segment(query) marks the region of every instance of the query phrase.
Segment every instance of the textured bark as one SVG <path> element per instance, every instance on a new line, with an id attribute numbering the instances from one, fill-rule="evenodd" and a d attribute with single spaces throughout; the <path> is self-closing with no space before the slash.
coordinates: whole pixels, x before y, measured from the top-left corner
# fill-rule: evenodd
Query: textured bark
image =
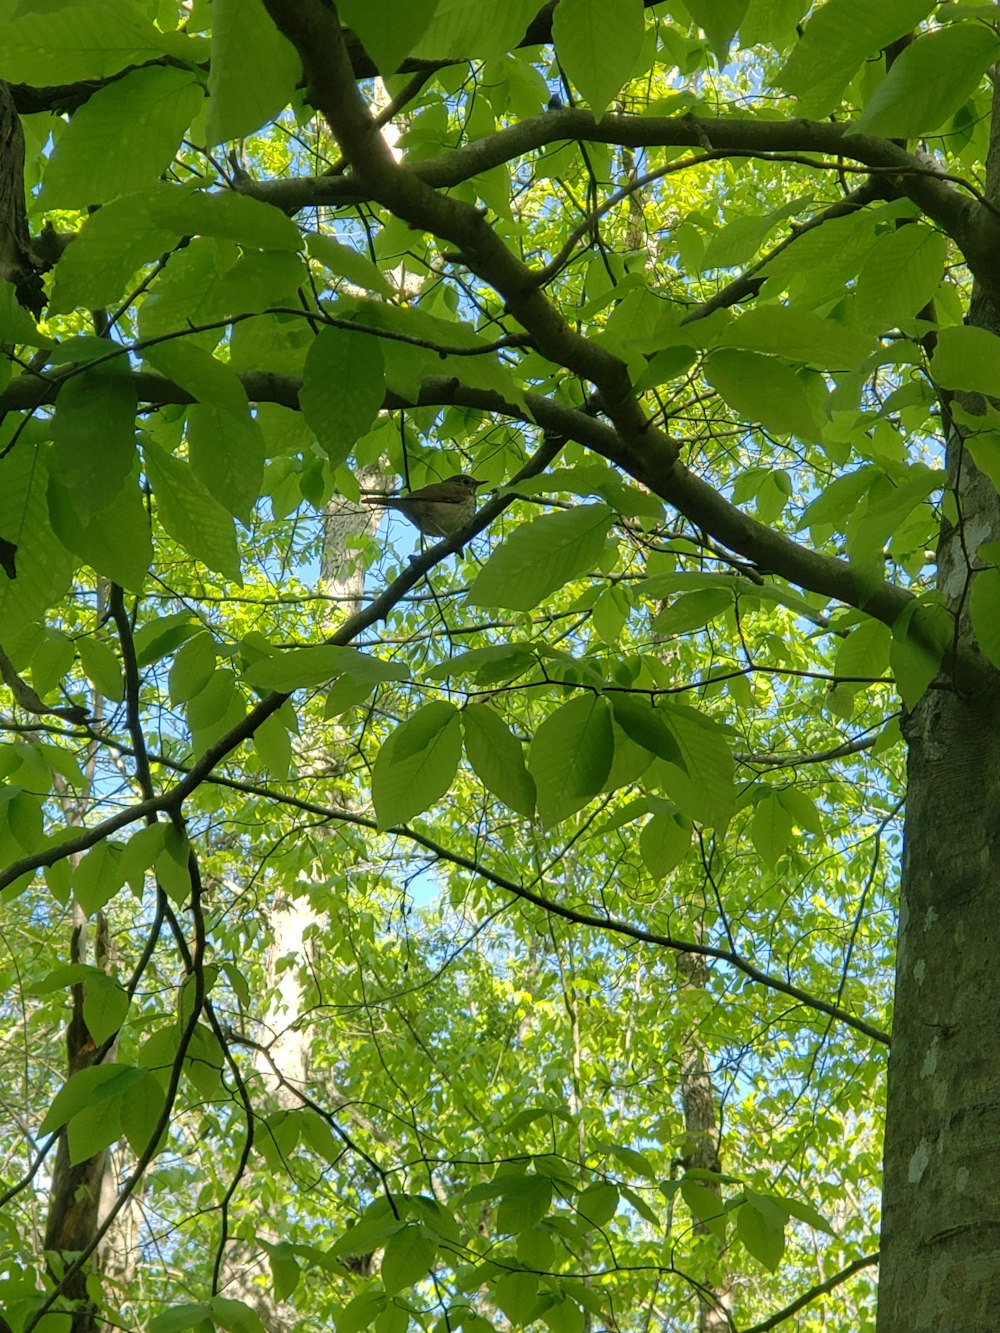
<path id="1" fill-rule="evenodd" d="M 43 286 L 29 254 L 29 239 L 24 190 L 24 139 L 19 117 L 8 85 L 0 80 L 0 279 L 13 283 L 19 303 L 38 315 L 44 302 Z"/>
<path id="2" fill-rule="evenodd" d="M 907 722 L 909 790 L 901 894 L 894 1021 L 887 1114 L 882 1248 L 878 1333 L 980 1333 L 1000 1326 L 1000 1044 L 997 1033 L 1000 998 L 1000 916 L 997 905 L 1000 871 L 1000 690 L 996 685 L 964 699 L 952 688 L 930 689 Z M 971 645 L 967 597 L 980 543 L 1000 539 L 1000 499 L 993 484 L 974 469 L 957 431 L 951 431 L 947 461 L 958 504 L 958 521 L 943 531 L 939 551 L 939 586 L 958 619 L 960 642 Z M 1000 109 L 995 100 L 986 194 L 995 205 L 1000 195 Z M 967 322 L 1000 334 L 1000 313 L 979 287 L 974 294 Z"/>
<path id="3" fill-rule="evenodd" d="M 105 1150 L 77 1163 L 71 1163 L 64 1129 L 60 1135 L 52 1177 L 44 1245 L 46 1250 L 62 1254 L 78 1252 L 88 1246 L 114 1198 L 109 1152 Z M 67 1076 L 93 1065 L 97 1052 L 95 1044 L 83 1018 L 83 986 L 72 985 L 72 1014 L 67 1030 Z M 71 1333 L 95 1333 L 104 1325 L 98 1322 L 88 1283 L 93 1268 L 86 1268 L 67 1281 L 63 1288 L 64 1297 L 80 1306 L 72 1317 Z M 73 964 L 86 962 L 86 919 L 78 907 L 75 911 L 69 958 Z M 103 916 L 99 913 L 95 923 L 94 960 L 99 967 L 110 963 L 107 931 Z M 53 1265 L 53 1276 L 58 1279 L 60 1269 Z"/>

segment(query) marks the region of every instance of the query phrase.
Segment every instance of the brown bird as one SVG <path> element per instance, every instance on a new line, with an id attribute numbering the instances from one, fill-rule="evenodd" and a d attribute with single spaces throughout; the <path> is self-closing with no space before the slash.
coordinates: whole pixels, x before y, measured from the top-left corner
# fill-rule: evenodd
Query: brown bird
<path id="1" fill-rule="evenodd" d="M 422 533 L 429 536 L 448 537 L 463 528 L 474 516 L 476 509 L 475 491 L 481 482 L 467 475 L 455 474 L 447 479 L 429 484 L 399 498 L 375 496 L 364 497 L 365 503 L 371 506 L 392 508 L 397 510 Z"/>

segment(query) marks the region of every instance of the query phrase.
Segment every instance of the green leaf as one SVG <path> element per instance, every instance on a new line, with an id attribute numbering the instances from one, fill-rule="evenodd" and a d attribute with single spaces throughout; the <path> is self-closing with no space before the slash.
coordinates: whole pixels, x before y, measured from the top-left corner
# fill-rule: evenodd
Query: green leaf
<path id="1" fill-rule="evenodd" d="M 685 1175 L 681 1183 L 681 1195 L 696 1219 L 721 1241 L 725 1241 L 726 1225 L 726 1217 L 723 1205 L 718 1193 L 689 1175 Z"/>
<path id="2" fill-rule="evenodd" d="M 169 674 L 169 690 L 171 701 L 176 704 L 188 702 L 195 697 L 206 687 L 216 668 L 217 660 L 214 638 L 208 631 L 196 634 L 181 646 L 177 652 Z"/>
<path id="3" fill-rule="evenodd" d="M 216 1295 L 211 1298 L 209 1303 L 213 1319 L 216 1325 L 229 1333 L 267 1333 L 259 1314 L 245 1302 Z"/>
<path id="4" fill-rule="evenodd" d="M 684 759 L 677 741 L 663 715 L 655 710 L 651 703 L 623 692 L 615 691 L 611 696 L 615 721 L 632 740 L 655 755 L 681 768 L 685 767 Z"/>
<path id="5" fill-rule="evenodd" d="M 642 0 L 559 0 L 552 18 L 552 36 L 558 57 L 569 78 L 589 104 L 596 119 L 600 119 L 616 95 L 633 73 L 641 50 L 644 27 L 644 11 Z"/>
<path id="6" fill-rule="evenodd" d="M 933 296 L 941 280 L 947 255 L 947 242 L 941 233 L 919 224 L 901 227 L 880 237 L 862 265 L 857 284 L 854 313 L 859 322 L 889 329 L 919 314 Z"/>
<path id="7" fill-rule="evenodd" d="M 724 827 L 731 816 L 735 805 L 735 790 L 733 786 L 733 759 L 723 731 L 712 719 L 685 705 L 661 702 L 657 706 L 678 744 L 685 766 L 658 761 L 657 769 L 664 789 L 685 815 L 704 824 L 719 828 Z"/>
<path id="8" fill-rule="evenodd" d="M 528 768 L 536 784 L 538 809 L 543 825 L 549 829 L 581 808 L 601 790 L 610 770 L 614 746 L 610 711 L 606 699 L 598 695 L 582 694 L 562 705 L 541 724 L 532 742 Z"/>
<path id="9" fill-rule="evenodd" d="M 692 834 L 690 824 L 677 815 L 655 814 L 644 826 L 640 834 L 639 847 L 643 861 L 651 875 L 660 880 L 665 879 L 681 862 L 688 854 L 691 848 Z"/>
<path id="10" fill-rule="evenodd" d="M 893 624 L 889 658 L 897 686 L 907 709 L 912 710 L 937 674 L 945 652 L 953 640 L 954 628 L 952 618 L 944 607 L 933 601 L 914 600 L 904 610 Z"/>
<path id="11" fill-rule="evenodd" d="M 438 0 L 430 24 L 411 51 L 417 58 L 435 60 L 466 60 L 474 53 L 478 59 L 489 60 L 514 49 L 520 43 L 531 20 L 536 17 L 538 10 L 535 0 L 505 0 L 503 6 L 490 8 L 475 0 Z"/>
<path id="12" fill-rule="evenodd" d="M 837 649 L 834 670 L 837 677 L 867 676 L 878 678 L 888 670 L 890 631 L 883 623 L 873 620 L 867 620 L 850 632 L 847 638 L 842 640 Z"/>
<path id="13" fill-rule="evenodd" d="M 567 582 L 590 569 L 602 554 L 614 515 L 607 505 L 579 506 L 546 515 L 518 527 L 493 553 L 477 577 L 469 593 L 469 600 L 474 605 L 529 610 Z"/>
<path id="14" fill-rule="evenodd" d="M 617 1187 L 607 1182 L 599 1181 L 590 1185 L 579 1194 L 576 1201 L 576 1208 L 583 1217 L 598 1227 L 604 1227 L 614 1216 L 617 1211 L 620 1197 Z"/>
<path id="15" fill-rule="evenodd" d="M 1000 569 L 992 567 L 978 571 L 973 581 L 970 602 L 972 624 L 980 649 L 995 666 L 1000 666 Z"/>
<path id="16" fill-rule="evenodd" d="M 122 852 L 119 869 L 124 881 L 128 882 L 139 896 L 141 895 L 145 874 L 164 850 L 166 844 L 168 825 L 162 821 L 146 826 L 132 835 Z"/>
<path id="17" fill-rule="evenodd" d="M 803 114 L 818 118 L 824 117 L 835 108 L 842 92 L 862 62 L 916 27 L 935 6 L 936 0 L 881 0 L 877 6 L 867 0 L 828 0 L 810 18 L 800 39 L 778 77 L 779 85 L 799 97 Z"/>
<path id="18" fill-rule="evenodd" d="M 455 776 L 461 751 L 462 735 L 460 715 L 453 705 L 445 701 L 435 701 L 418 710 L 390 735 L 379 750 L 372 772 L 372 796 L 379 828 L 384 829 L 403 822 L 427 809 L 447 792 Z"/>
<path id="19" fill-rule="evenodd" d="M 4 77 L 10 81 L 46 85 L 105 78 L 119 73 L 124 67 L 163 55 L 164 36 L 138 7 L 115 0 L 91 0 L 86 4 L 23 6 L 17 16 L 4 15 Z"/>
<path id="20" fill-rule="evenodd" d="M 157 225 L 151 217 L 150 200 L 157 190 L 173 188 L 159 185 L 152 190 L 113 200 L 86 218 L 56 265 L 50 313 L 65 313 L 81 307 L 92 309 L 108 305 L 119 299 L 122 289 L 140 266 L 155 259 L 170 247 L 176 238 L 170 231 Z M 61 345 L 64 352 L 72 357 L 74 343 L 92 340 L 68 339 Z M 93 353 L 89 351 L 75 359 L 89 360 Z"/>
<path id="21" fill-rule="evenodd" d="M 122 845 L 108 841 L 100 841 L 87 851 L 76 865 L 73 875 L 74 893 L 81 908 L 88 916 L 92 916 L 106 905 L 122 886 L 124 878 L 121 862 Z"/>
<path id="22" fill-rule="evenodd" d="M 726 344 L 785 357 L 790 360 L 828 370 L 849 370 L 860 364 L 871 351 L 872 339 L 870 335 L 808 311 L 785 306 L 761 305 L 740 315 L 725 331 L 722 339 Z"/>
<path id="23" fill-rule="evenodd" d="M 535 811 L 535 785 L 525 766 L 522 746 L 496 711 L 485 704 L 469 703 L 462 712 L 466 752 L 473 769 L 488 790 L 518 813 L 530 819 Z"/>
<path id="24" fill-rule="evenodd" d="M 747 1190 L 747 1200 L 736 1211 L 737 1234 L 748 1252 L 772 1272 L 776 1272 L 785 1250 L 785 1224 L 788 1214 L 770 1198 Z"/>
<path id="25" fill-rule="evenodd" d="M 100 1044 L 119 1030 L 125 1020 L 129 1006 L 129 997 L 117 979 L 104 973 L 98 968 L 93 968 L 84 985 L 83 1016 L 88 1030 L 95 1043 Z"/>
<path id="26" fill-rule="evenodd" d="M 396 1231 L 387 1241 L 383 1255 L 380 1272 L 385 1292 L 390 1296 L 426 1277 L 434 1261 L 436 1245 L 420 1224 L 409 1224 Z"/>
<path id="27" fill-rule="evenodd" d="M 968 100 L 1000 53 L 1000 40 L 988 24 L 968 21 L 950 24 L 930 33 L 921 34 L 898 54 L 885 77 L 876 88 L 863 112 L 852 128 L 852 133 L 901 138 L 911 138 L 932 133 L 943 128 L 951 116 Z"/>
<path id="28" fill-rule="evenodd" d="M 159 66 L 133 70 L 93 93 L 75 113 L 58 140 L 44 175 L 40 202 L 43 209 L 78 208 L 101 203 L 132 192 L 156 179 L 171 163 L 183 135 L 200 106 L 203 91 L 189 70 Z"/>
<path id="29" fill-rule="evenodd" d="M 154 1316 L 149 1323 L 149 1333 L 183 1333 L 187 1330 L 193 1329 L 200 1333 L 213 1333 L 214 1327 L 211 1321 L 212 1311 L 208 1305 L 191 1303 L 172 1307 Z"/>
<path id="30" fill-rule="evenodd" d="M 241 583 L 240 560 L 232 516 L 207 490 L 188 465 L 161 450 L 147 437 L 142 444 L 145 464 L 156 499 L 156 513 L 164 529 L 193 555 L 218 572 Z"/>
<path id="31" fill-rule="evenodd" d="M 310 256 L 339 276 L 346 277 L 353 285 L 392 298 L 393 290 L 382 271 L 365 255 L 358 250 L 339 243 L 329 236 L 313 232 L 307 235 L 307 249 Z M 382 23 L 382 27 L 393 27 Z"/>
<path id="32" fill-rule="evenodd" d="M 195 404 L 188 411 L 187 441 L 192 471 L 211 495 L 222 498 L 227 510 L 248 527 L 263 484 L 265 449 L 263 437 L 256 421 L 252 419 L 248 403 L 238 414 L 215 406 Z"/>
<path id="33" fill-rule="evenodd" d="M 317 440 L 334 463 L 344 462 L 356 441 L 370 429 L 383 402 L 385 391 L 385 370 L 381 347 L 373 335 L 325 326 L 311 344 L 306 359 L 303 386 L 300 392 L 300 404 L 306 420 L 316 434 Z"/>
<path id="34" fill-rule="evenodd" d="M 758 422 L 766 429 L 776 433 L 794 435 L 807 440 L 816 440 L 819 433 L 811 401 L 804 383 L 790 366 L 776 357 L 748 351 L 720 349 L 710 355 L 705 365 L 705 377 L 735 411 L 747 422 Z"/>
<path id="35" fill-rule="evenodd" d="M 292 1245 L 286 1241 L 271 1244 L 262 1238 L 261 1241 L 267 1253 L 272 1276 L 272 1285 L 275 1301 L 279 1303 L 288 1299 L 296 1289 L 300 1276 L 300 1268 Z"/>
<path id="36" fill-rule="evenodd" d="M 136 401 L 135 390 L 122 362 L 116 362 L 88 371 L 69 380 L 60 390 L 53 424 L 54 456 L 52 470 L 59 483 L 74 495 L 81 521 L 86 522 L 114 501 L 131 471 L 136 457 L 135 426 Z"/>
<path id="37" fill-rule="evenodd" d="M 132 477 L 100 511 L 85 518 L 86 507 L 78 504 L 78 492 L 70 490 L 55 477 L 50 476 L 47 495 L 49 514 L 53 530 L 65 546 L 99 573 L 131 591 L 140 591 L 153 556 L 149 518 L 139 489 L 137 475 Z"/>
<path id="38" fill-rule="evenodd" d="M 150 195 L 149 211 L 157 226 L 169 229 L 178 236 L 200 236 L 228 240 L 245 247 L 257 247 L 266 250 L 298 252 L 302 247 L 302 239 L 294 222 L 279 209 L 249 196 L 228 192 L 221 193 L 170 186 Z"/>
<path id="39" fill-rule="evenodd" d="M 496 1228 L 500 1233 L 514 1235 L 529 1230 L 546 1215 L 552 1203 L 553 1187 L 551 1180 L 536 1174 L 525 1173 L 502 1176 L 502 1199 L 497 1211 Z"/>
<path id="40" fill-rule="evenodd" d="M 932 378 L 940 387 L 973 391 L 995 396 L 1000 372 L 1000 337 L 985 329 L 973 326 L 958 326 L 941 329 L 929 368 Z"/>
<path id="41" fill-rule="evenodd" d="M 77 642 L 77 649 L 84 672 L 100 694 L 113 701 L 120 702 L 124 696 L 124 682 L 121 663 L 116 653 L 107 641 L 84 637 Z"/>
<path id="42" fill-rule="evenodd" d="M 397 663 L 387 662 L 353 648 L 330 645 L 317 645 L 284 651 L 254 663 L 244 672 L 244 679 L 253 686 L 288 693 L 297 689 L 320 685 L 342 675 L 372 686 L 383 681 L 406 679 L 408 671 Z"/>
<path id="43" fill-rule="evenodd" d="M 685 6 L 697 25 L 702 29 L 719 58 L 720 65 L 726 63 L 730 44 L 747 12 L 748 0 L 685 0 Z"/>
<path id="44" fill-rule="evenodd" d="M 342 23 L 355 32 L 383 75 L 390 75 L 396 71 L 406 56 L 411 53 L 430 22 L 438 5 L 438 0 L 394 0 L 391 22 L 386 22 L 386 14 L 366 0 L 344 0 L 337 6 Z M 479 50 L 469 50 L 464 55 L 480 55 Z"/>
<path id="45" fill-rule="evenodd" d="M 782 854 L 791 842 L 794 823 L 793 816 L 780 799 L 777 793 L 767 792 L 758 800 L 750 827 L 751 840 L 761 859 L 769 869 L 773 869 Z"/>
<path id="46" fill-rule="evenodd" d="M 370 1328 L 375 1318 L 386 1306 L 387 1298 L 382 1291 L 372 1290 L 360 1294 L 353 1299 L 335 1315 L 335 1326 L 337 1333 L 359 1333 Z"/>
<path id="47" fill-rule="evenodd" d="M 685 635 L 693 630 L 702 629 L 718 617 L 734 607 L 736 589 L 730 580 L 730 587 L 710 587 L 674 598 L 652 619 L 652 627 L 657 634 L 665 636 Z"/>
<path id="48" fill-rule="evenodd" d="M 301 74 L 301 62 L 294 48 L 278 30 L 260 0 L 212 0 L 212 42 L 208 81 L 209 103 L 206 137 L 209 145 L 245 137 L 275 117 L 295 95 L 295 86 Z"/>

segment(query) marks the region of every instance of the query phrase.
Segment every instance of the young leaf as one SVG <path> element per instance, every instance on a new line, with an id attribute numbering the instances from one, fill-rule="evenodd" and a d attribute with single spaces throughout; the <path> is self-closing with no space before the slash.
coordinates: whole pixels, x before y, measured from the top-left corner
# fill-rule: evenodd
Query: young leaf
<path id="1" fill-rule="evenodd" d="M 560 60 L 569 77 L 590 104 L 595 120 L 600 120 L 620 88 L 632 75 L 642 47 L 643 17 L 643 0 L 559 0 L 552 18 L 552 37 Z"/>
<path id="2" fill-rule="evenodd" d="M 606 504 L 576 507 L 546 515 L 518 527 L 491 556 L 477 577 L 469 593 L 469 600 L 474 605 L 529 610 L 567 582 L 591 568 L 603 551 L 613 517 L 611 509 Z"/>
<path id="3" fill-rule="evenodd" d="M 372 797 L 380 830 L 400 823 L 425 810 L 446 793 L 454 778 L 461 752 L 462 734 L 460 715 L 453 705 L 445 701 L 435 701 L 421 708 L 391 734 L 379 751 L 372 773 Z"/>
<path id="4" fill-rule="evenodd" d="M 391 1295 L 415 1283 L 426 1276 L 433 1263 L 436 1250 L 435 1243 L 420 1224 L 408 1224 L 390 1236 L 385 1247 L 380 1272 L 386 1293 Z"/>
<path id="5" fill-rule="evenodd" d="M 354 443 L 370 429 L 382 404 L 385 392 L 385 373 L 383 355 L 377 339 L 370 334 L 331 327 L 322 328 L 310 347 L 306 359 L 303 386 L 300 392 L 300 404 L 306 420 L 314 431 L 320 445 L 335 464 L 344 461 Z"/>
<path id="6" fill-rule="evenodd" d="M 578 810 L 600 791 L 610 770 L 614 746 L 610 712 L 606 699 L 590 693 L 577 696 L 561 706 L 541 724 L 532 742 L 528 767 L 536 785 L 539 814 L 545 827 L 552 827 Z"/>
<path id="7" fill-rule="evenodd" d="M 497 712 L 485 704 L 469 703 L 462 712 L 466 752 L 473 769 L 486 787 L 503 802 L 528 819 L 533 815 L 535 807 L 535 784 L 525 766 L 522 747 Z"/>

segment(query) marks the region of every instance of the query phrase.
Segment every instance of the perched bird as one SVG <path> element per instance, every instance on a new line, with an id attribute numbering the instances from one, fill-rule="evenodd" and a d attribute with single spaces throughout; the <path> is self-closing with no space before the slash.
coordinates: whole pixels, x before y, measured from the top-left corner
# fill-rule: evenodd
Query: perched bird
<path id="1" fill-rule="evenodd" d="M 476 508 L 475 490 L 481 482 L 467 475 L 457 474 L 442 481 L 431 483 L 400 497 L 365 496 L 365 503 L 371 506 L 392 508 L 398 510 L 422 533 L 429 536 L 448 537 L 463 528 L 474 516 Z"/>

